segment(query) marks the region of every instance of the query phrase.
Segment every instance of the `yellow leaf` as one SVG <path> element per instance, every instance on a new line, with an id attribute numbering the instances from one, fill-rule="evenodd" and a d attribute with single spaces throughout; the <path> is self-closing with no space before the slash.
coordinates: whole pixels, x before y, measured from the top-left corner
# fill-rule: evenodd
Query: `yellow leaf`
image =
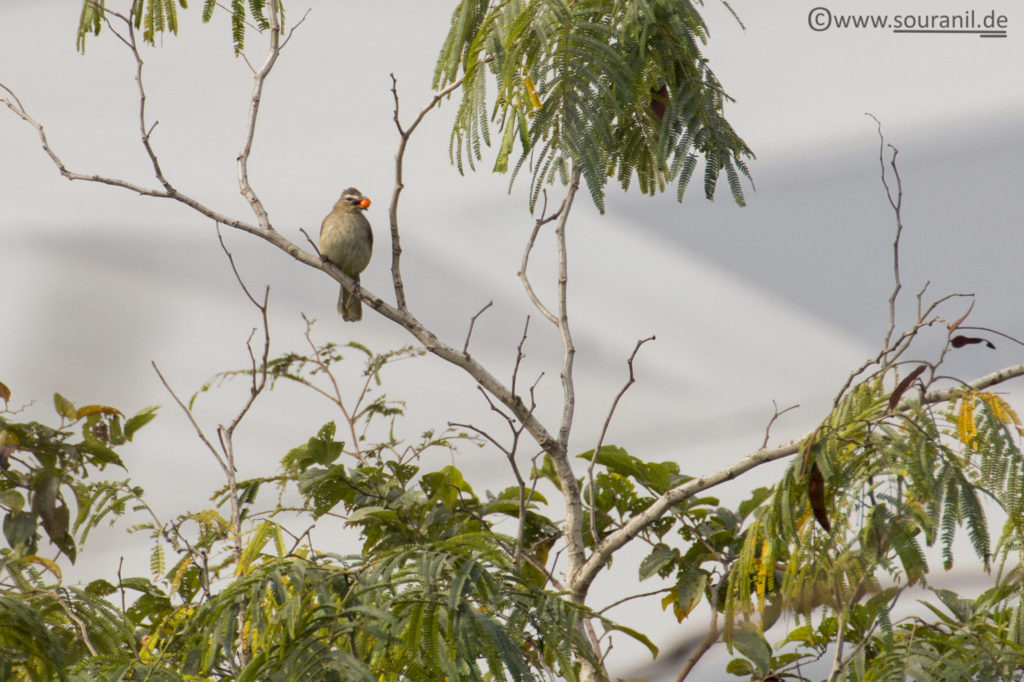
<path id="1" fill-rule="evenodd" d="M 60 567 L 57 563 L 47 558 L 35 555 L 30 555 L 23 558 L 22 560 L 28 563 L 33 563 L 41 566 L 52 573 L 56 577 L 58 581 L 61 580 L 62 574 Z"/>
<path id="2" fill-rule="evenodd" d="M 105 414 L 119 416 L 123 416 L 120 410 L 112 407 L 94 404 L 81 407 L 76 410 L 76 418 L 81 418 L 93 415 L 94 414 Z"/>
<path id="3" fill-rule="evenodd" d="M 0 382 L 0 398 L 5 402 L 9 402 L 11 395 L 11 390 L 2 382 Z"/>
<path id="4" fill-rule="evenodd" d="M 979 395 L 990 408 L 994 416 L 1002 423 L 1008 426 L 1013 425 L 1020 435 L 1024 436 L 1024 431 L 1020 418 L 1009 404 L 1000 396 L 996 394 L 987 392 Z"/>
<path id="5" fill-rule="evenodd" d="M 541 108 L 542 104 L 532 79 L 528 76 L 524 76 L 524 81 L 532 107 L 537 109 Z"/>
<path id="6" fill-rule="evenodd" d="M 970 391 L 962 396 L 960 400 L 960 407 L 957 417 L 957 438 L 966 445 L 971 446 L 977 438 L 977 429 L 974 418 L 974 413 L 976 397 L 976 392 Z"/>

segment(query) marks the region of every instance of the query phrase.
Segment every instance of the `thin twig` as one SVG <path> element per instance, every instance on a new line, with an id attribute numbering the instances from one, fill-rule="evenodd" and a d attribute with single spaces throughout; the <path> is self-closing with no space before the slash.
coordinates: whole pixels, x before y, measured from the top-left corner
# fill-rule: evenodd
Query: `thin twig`
<path id="1" fill-rule="evenodd" d="M 301 18 L 291 28 L 287 33 L 287 35 L 280 45 L 280 50 L 283 50 L 296 31 L 304 22 L 308 16 L 312 8 L 308 8 Z"/>
<path id="2" fill-rule="evenodd" d="M 174 188 L 163 174 L 157 155 L 151 144 L 151 135 L 158 122 L 147 127 L 146 110 L 147 96 L 143 80 L 143 68 L 144 64 L 139 51 L 135 33 L 134 24 L 131 18 L 110 10 L 104 10 L 103 19 L 112 33 L 120 39 L 130 50 L 136 63 L 136 72 L 135 79 L 138 91 L 139 109 L 139 128 L 142 144 L 153 168 L 155 177 L 168 192 L 175 192 Z M 127 37 L 122 36 L 110 22 L 108 15 L 114 16 L 123 21 L 127 28 Z"/>
<path id="3" fill-rule="evenodd" d="M 541 213 L 541 217 L 536 220 L 534 226 L 523 253 L 520 268 L 517 274 L 521 280 L 528 296 L 533 304 L 541 314 L 553 324 L 558 325 L 558 318 L 547 308 L 536 294 L 528 277 L 528 266 L 529 258 L 542 226 L 559 218 L 565 207 L 564 203 L 553 215 L 545 216 L 547 205 L 547 194 L 545 189 L 543 193 L 544 198 Z"/>
<path id="4" fill-rule="evenodd" d="M 799 407 L 799 404 L 792 405 L 780 411 L 779 411 L 777 403 L 773 400 L 773 406 L 774 410 L 773 415 L 766 426 L 764 440 L 761 447 L 763 448 L 767 447 L 770 436 L 770 429 L 780 416 L 790 411 Z"/>
<path id="5" fill-rule="evenodd" d="M 513 396 L 518 399 L 516 391 L 518 376 L 521 363 L 525 356 L 523 349 L 527 338 L 530 320 L 529 314 L 525 320 L 524 329 L 516 349 L 516 358 L 511 377 L 510 390 Z M 530 391 L 532 402 L 534 397 L 533 391 L 540 379 L 539 376 Z"/>
<path id="6" fill-rule="evenodd" d="M 356 432 L 355 424 L 358 412 L 358 405 L 360 401 L 357 401 L 355 408 L 350 410 L 342 396 L 340 387 L 334 375 L 323 360 L 319 349 L 313 340 L 311 334 L 314 321 L 302 314 L 306 327 L 304 336 L 312 352 L 312 358 L 319 369 L 328 379 L 333 390 L 333 395 L 311 384 L 307 384 L 322 395 L 326 397 L 338 407 L 342 414 L 348 427 L 352 441 L 350 454 L 362 464 L 367 463 L 359 447 L 359 438 Z"/>
<path id="7" fill-rule="evenodd" d="M 613 400 L 602 427 L 587 470 L 587 476 L 590 493 L 589 497 L 590 509 L 591 532 L 595 546 L 600 540 L 598 534 L 597 527 L 594 478 L 593 474 L 596 462 L 602 448 L 606 434 L 619 402 L 628 389 L 635 383 L 634 361 L 640 349 L 645 343 L 655 340 L 655 335 L 638 340 L 630 356 L 627 361 L 628 373 L 627 381 L 618 392 Z"/>
<path id="8" fill-rule="evenodd" d="M 603 614 L 607 611 L 617 606 L 632 600 L 656 595 L 672 591 L 674 587 L 669 587 L 647 592 L 631 595 L 620 599 L 596 611 L 597 614 Z"/>
<path id="9" fill-rule="evenodd" d="M 181 400 L 167 381 L 154 361 L 151 361 L 151 365 L 154 369 L 158 377 L 165 388 L 185 414 L 200 440 L 212 454 L 224 473 L 228 475 L 228 468 L 226 463 L 219 452 L 209 440 L 195 419 L 191 411 Z"/>
<path id="10" fill-rule="evenodd" d="M 482 309 L 472 316 L 463 347 L 463 353 L 468 355 L 468 348 L 472 332 L 477 318 L 493 305 L 493 300 L 488 302 Z"/>
<path id="11" fill-rule="evenodd" d="M 280 23 L 279 0 L 267 0 L 267 18 L 270 24 L 269 43 L 265 60 L 261 68 L 254 73 L 252 93 L 249 104 L 242 147 L 237 159 L 237 167 L 239 188 L 254 214 L 261 229 L 265 231 L 273 230 L 268 214 L 257 194 L 251 185 L 248 175 L 248 162 L 251 154 L 264 84 L 272 69 L 280 53 L 281 46 L 280 41 L 281 28 Z"/>
<path id="12" fill-rule="evenodd" d="M 405 151 L 410 137 L 429 111 L 435 107 L 440 101 L 462 85 L 462 79 L 457 80 L 433 95 L 430 101 L 420 111 L 408 128 L 403 128 L 399 118 L 399 97 L 397 91 L 397 80 L 393 72 L 391 75 L 394 106 L 393 120 L 400 136 L 400 141 L 395 157 L 395 183 L 389 208 L 389 220 L 392 242 L 392 277 L 396 300 L 396 305 L 399 310 L 405 311 L 407 307 L 400 267 L 400 260 L 402 251 L 398 223 L 398 208 L 400 195 L 404 188 L 403 167 Z"/>
<path id="13" fill-rule="evenodd" d="M 869 112 L 868 115 L 876 122 L 879 139 L 879 161 L 881 172 L 881 181 L 886 193 L 887 198 L 894 212 L 897 228 L 893 243 L 893 267 L 894 285 L 889 300 L 889 325 L 882 346 L 889 349 L 896 322 L 896 303 L 898 295 L 902 288 L 900 269 L 900 254 L 899 249 L 903 226 L 901 213 L 903 197 L 902 183 L 896 160 L 899 151 L 894 145 L 886 144 L 880 120 Z M 885 160 L 885 150 L 887 146 L 892 152 L 889 164 L 896 180 L 896 193 L 894 194 L 888 183 Z"/>

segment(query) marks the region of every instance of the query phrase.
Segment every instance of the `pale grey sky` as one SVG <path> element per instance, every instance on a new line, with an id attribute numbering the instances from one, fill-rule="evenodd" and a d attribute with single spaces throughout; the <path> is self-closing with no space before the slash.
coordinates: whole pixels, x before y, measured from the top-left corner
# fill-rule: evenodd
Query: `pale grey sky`
<path id="1" fill-rule="evenodd" d="M 899 147 L 905 190 L 905 303 L 929 279 L 932 293 L 979 292 L 973 320 L 1024 337 L 1021 215 L 1024 13 L 1015 2 L 991 2 L 984 8 L 1009 16 L 1008 38 L 809 29 L 808 12 L 818 4 L 735 1 L 745 32 L 714 1 L 705 8 L 712 38 L 706 55 L 732 97 L 726 114 L 757 154 L 747 209 L 732 206 L 725 189 L 709 204 L 695 183 L 683 204 L 611 191 L 607 216 L 598 217 L 583 196 L 569 228 L 579 401 L 575 448 L 588 449 L 625 374 L 625 360 L 637 339 L 656 333 L 637 361 L 638 381 L 624 400 L 608 438 L 649 459 L 677 459 L 688 474 L 712 470 L 757 448 L 774 401 L 803 406 L 774 427 L 778 440 L 798 435 L 816 422 L 850 369 L 869 355 L 885 330 L 893 221 L 878 181 L 877 134 L 866 110 L 881 118 L 889 141 Z M 232 280 L 210 224 L 177 206 L 59 177 L 30 129 L 4 110 L 0 114 L 0 234 L 7 293 L 0 306 L 6 329 L 0 347 L 0 378 L 47 420 L 51 393 L 133 409 L 163 403 L 162 414 L 131 449 L 132 477 L 152 491 L 164 516 L 203 505 L 219 474 L 148 367 L 154 359 L 180 393 L 189 394 L 215 371 L 246 364 L 244 341 L 255 320 Z M 379 250 L 362 281 L 379 295 L 388 294 L 387 217 L 395 146 L 389 72 L 397 74 L 405 121 L 427 100 L 434 55 L 448 25 L 447 3 L 315 1 L 268 83 L 250 174 L 278 229 L 300 242 L 299 226 L 314 230 L 342 188 L 354 184 L 370 197 Z M 404 271 L 412 310 L 454 344 L 462 340 L 471 315 L 494 299 L 474 331 L 473 352 L 507 377 L 528 306 L 515 275 L 531 222 L 521 187 L 506 197 L 505 178 L 483 173 L 463 178 L 447 164 L 447 130 L 454 107 L 429 116 L 409 146 L 403 204 Z M 109 33 L 90 40 L 85 57 L 74 53 L 75 3 L 7 0 L 0 8 L 0 81 L 16 91 L 70 167 L 152 182 L 138 139 L 133 65 L 127 52 Z M 247 217 L 233 171 L 250 85 L 247 67 L 231 55 L 227 26 L 200 26 L 196 9 L 183 12 L 181 35 L 145 52 L 155 142 L 167 172 L 182 188 L 221 211 Z M 242 235 L 227 235 L 243 273 L 254 288 L 271 284 L 274 344 L 278 351 L 302 347 L 300 310 L 318 319 L 320 339 L 357 340 L 381 350 L 411 342 L 402 331 L 370 314 L 359 326 L 343 325 L 334 314 L 335 282 Z M 487 423 L 487 409 L 467 381 L 435 359 L 393 369 L 385 387 L 410 405 L 409 435 L 448 420 Z M 267 472 L 281 455 L 333 416 L 324 407 L 289 394 L 286 401 L 272 397 L 240 437 L 248 475 Z M 541 412 L 557 413 L 556 336 L 534 316 L 524 373 L 533 378 L 543 371 Z M 146 539 L 99 534 L 84 554 L 81 576 L 108 575 L 124 553 L 146 572 Z M 1001 343 L 994 354 L 968 353 L 954 360 L 957 372 L 980 373 L 1020 360 L 1020 349 Z M 503 487 L 508 480 L 491 453 L 473 451 L 459 461 L 485 487 Z M 832 2 L 831 12 L 918 13 L 922 2 Z M 205 424 L 214 424 L 230 407 L 230 394 L 200 403 Z M 640 603 L 614 613 L 627 624 L 651 624 L 651 605 Z M 537 253 L 535 280 L 546 296 L 552 260 L 544 242 Z M 596 586 L 614 595 L 617 581 L 636 579 L 627 559 Z M 657 640 L 667 644 L 687 630 L 662 615 Z M 616 639 L 620 671 L 644 653 Z M 956 2 L 928 2 L 928 13 L 964 11 Z M 289 18 L 297 21 L 307 5 L 290 4 Z"/>

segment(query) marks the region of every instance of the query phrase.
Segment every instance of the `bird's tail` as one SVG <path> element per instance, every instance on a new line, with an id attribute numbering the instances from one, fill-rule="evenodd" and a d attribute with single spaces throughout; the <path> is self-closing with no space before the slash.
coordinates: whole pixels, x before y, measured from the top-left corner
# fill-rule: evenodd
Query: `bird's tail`
<path id="1" fill-rule="evenodd" d="M 342 316 L 344 320 L 349 322 L 360 321 L 362 317 L 362 309 L 360 299 L 346 290 L 344 286 L 341 286 L 337 306 L 337 310 Z"/>

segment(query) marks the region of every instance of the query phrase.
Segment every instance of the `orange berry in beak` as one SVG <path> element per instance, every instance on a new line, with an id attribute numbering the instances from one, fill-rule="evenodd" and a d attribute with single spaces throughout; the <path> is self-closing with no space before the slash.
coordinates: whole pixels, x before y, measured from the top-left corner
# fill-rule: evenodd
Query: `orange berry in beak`
<path id="1" fill-rule="evenodd" d="M 371 200 L 368 198 L 364 198 L 360 201 L 359 205 L 361 208 L 366 209 L 371 205 Z"/>

